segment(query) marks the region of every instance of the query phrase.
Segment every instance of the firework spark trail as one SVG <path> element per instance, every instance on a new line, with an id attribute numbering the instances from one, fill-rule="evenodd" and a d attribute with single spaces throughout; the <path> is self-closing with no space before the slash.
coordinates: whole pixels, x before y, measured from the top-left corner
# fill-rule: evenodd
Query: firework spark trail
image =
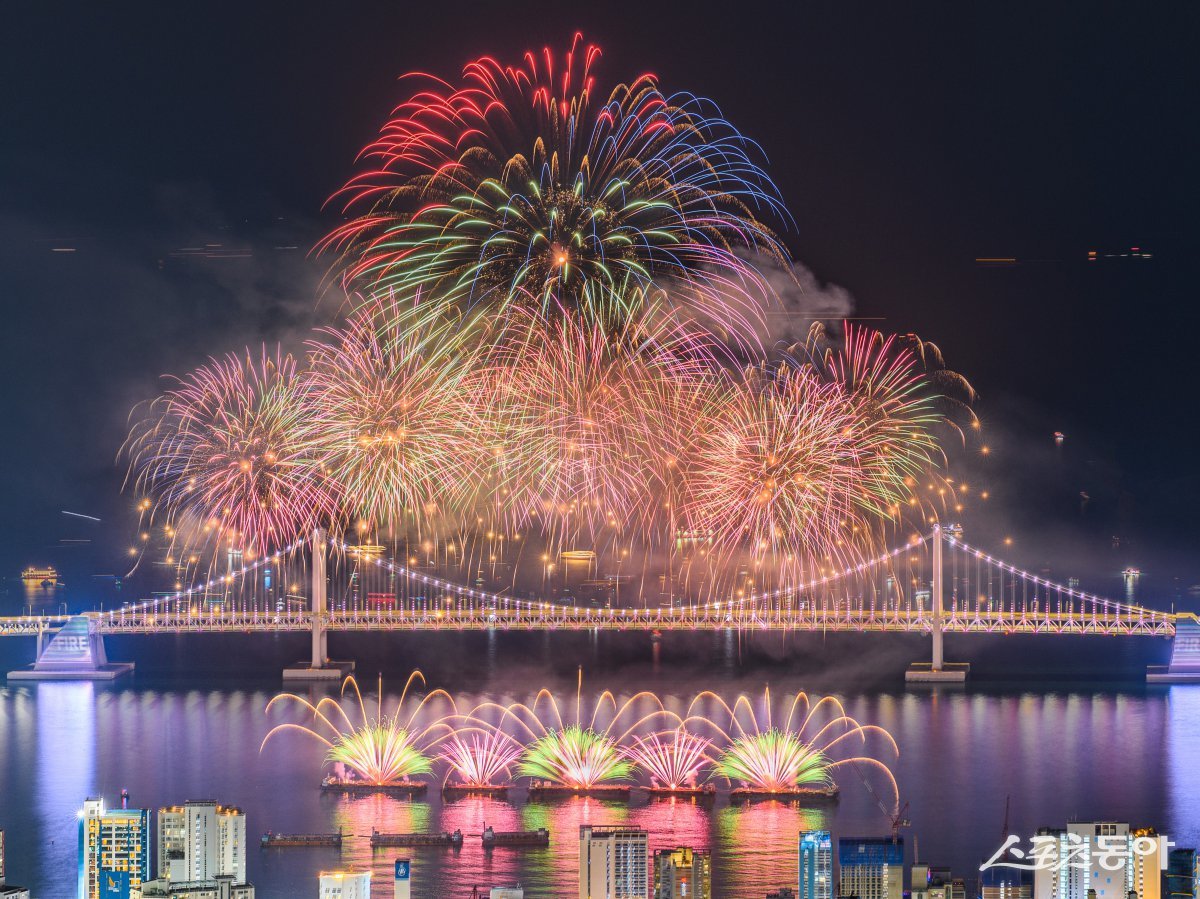
<path id="1" fill-rule="evenodd" d="M 300 427 L 309 409 L 303 383 L 294 358 L 276 351 L 272 355 L 264 346 L 259 357 L 230 355 L 211 361 L 183 379 L 153 405 L 153 417 L 137 425 L 126 444 L 132 475 L 139 487 L 157 496 L 158 507 L 174 518 L 191 513 L 212 523 L 218 536 L 226 535 L 260 554 L 287 544 L 317 525 L 338 519 L 339 497 L 333 482 L 327 478 L 300 438 Z"/>
<path id="2" fill-rule="evenodd" d="M 711 102 L 687 93 L 665 95 L 650 74 L 614 88 L 605 100 L 598 100 L 593 67 L 601 52 L 577 35 L 565 56 L 527 54 L 522 66 L 506 66 L 488 56 L 466 65 L 460 87 L 436 80 L 396 109 L 376 140 L 359 154 L 367 167 L 336 195 L 352 218 L 324 241 L 343 255 L 345 282 L 366 292 L 427 290 L 409 317 L 426 321 L 454 311 L 475 320 L 504 314 L 511 305 L 527 303 L 546 313 L 559 304 L 608 322 L 634 313 L 646 287 L 671 285 L 678 301 L 751 341 L 770 288 L 740 250 L 755 249 L 782 258 L 782 247 L 755 215 L 788 218 L 775 187 L 759 164 L 760 149 L 732 127 Z"/>

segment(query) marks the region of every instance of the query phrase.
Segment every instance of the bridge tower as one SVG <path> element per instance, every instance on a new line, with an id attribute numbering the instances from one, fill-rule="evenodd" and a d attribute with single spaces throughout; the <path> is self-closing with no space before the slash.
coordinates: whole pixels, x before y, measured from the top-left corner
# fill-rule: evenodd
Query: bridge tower
<path id="1" fill-rule="evenodd" d="M 318 526 L 311 535 L 311 609 L 311 657 L 308 666 L 301 662 L 283 671 L 283 680 L 339 680 L 354 670 L 354 662 L 333 662 L 328 657 L 328 630 L 329 620 L 327 558 L 329 542 L 327 532 Z"/>
<path id="2" fill-rule="evenodd" d="M 970 665 L 963 663 L 945 664 L 943 646 L 944 585 L 944 548 L 947 537 L 941 524 L 937 523 L 933 526 L 931 552 L 931 597 L 930 626 L 932 645 L 930 663 L 913 663 L 906 672 L 906 681 L 918 683 L 964 683 Z"/>

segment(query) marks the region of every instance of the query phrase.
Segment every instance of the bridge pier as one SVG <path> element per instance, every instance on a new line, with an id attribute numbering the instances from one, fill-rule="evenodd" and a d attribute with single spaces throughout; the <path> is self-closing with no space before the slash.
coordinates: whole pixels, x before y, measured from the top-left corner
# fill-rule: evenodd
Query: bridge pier
<path id="1" fill-rule="evenodd" d="M 103 641 L 96 619 L 82 614 L 70 618 L 47 643 L 49 631 L 44 622 L 39 622 L 37 634 L 37 655 L 35 663 L 30 667 L 10 672 L 7 676 L 9 681 L 84 680 L 108 681 L 116 679 L 134 671 L 134 663 L 108 662 Z"/>
<path id="2" fill-rule="evenodd" d="M 964 683 L 970 664 L 960 663 L 947 665 L 944 660 L 943 648 L 944 540 L 941 525 L 935 523 L 932 538 L 931 619 L 931 662 L 927 665 L 923 663 L 915 663 L 906 670 L 905 681 L 912 683 Z"/>
<path id="3" fill-rule="evenodd" d="M 1147 669 L 1147 682 L 1159 684 L 1200 684 L 1200 619 L 1195 615 L 1184 613 L 1176 615 L 1175 633 L 1172 639 L 1172 656 L 1168 666 L 1153 666 Z"/>
<path id="4" fill-rule="evenodd" d="M 328 657 L 328 584 L 326 567 L 328 544 L 326 532 L 321 528 L 315 528 L 311 540 L 311 662 L 306 666 L 301 662 L 292 667 L 284 669 L 282 676 L 285 681 L 294 680 L 303 681 L 340 680 L 354 670 L 354 662 L 333 662 Z"/>

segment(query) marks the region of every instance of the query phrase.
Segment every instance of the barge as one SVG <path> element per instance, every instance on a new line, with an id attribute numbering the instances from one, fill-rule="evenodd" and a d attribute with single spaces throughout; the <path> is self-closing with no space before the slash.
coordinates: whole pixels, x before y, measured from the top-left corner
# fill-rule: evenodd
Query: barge
<path id="1" fill-rule="evenodd" d="M 529 796 L 531 800 L 563 797 L 578 796 L 616 800 L 627 800 L 631 793 L 631 786 L 626 784 L 597 784 L 589 786 L 575 786 L 546 781 L 534 780 L 529 785 Z"/>
<path id="2" fill-rule="evenodd" d="M 392 847 L 439 847 L 462 848 L 464 838 L 460 829 L 450 832 L 444 831 L 440 833 L 384 833 L 373 829 L 370 839 L 371 848 Z"/>
<path id="3" fill-rule="evenodd" d="M 442 787 L 442 795 L 448 798 L 460 798 L 470 796 L 480 796 L 501 799 L 507 798 L 509 788 L 508 784 L 493 785 L 489 784 L 473 785 L 458 783 L 445 783 Z"/>
<path id="4" fill-rule="evenodd" d="M 288 834 L 269 832 L 261 836 L 261 848 L 290 847 L 341 847 L 343 838 L 341 830 L 335 833 Z"/>
<path id="5" fill-rule="evenodd" d="M 486 826 L 481 836 L 481 842 L 484 849 L 491 849 L 496 847 L 509 848 L 541 848 L 548 847 L 550 843 L 549 831 L 544 828 L 526 831 L 497 831 L 490 826 Z"/>
<path id="6" fill-rule="evenodd" d="M 329 776 L 321 781 L 321 791 L 357 795 L 383 793 L 392 795 L 415 796 L 422 795 L 428 790 L 428 784 L 423 781 L 394 781 L 376 784 L 361 780 L 337 778 Z"/>
<path id="7" fill-rule="evenodd" d="M 831 803 L 838 801 L 840 790 L 836 785 L 826 788 L 799 788 L 772 790 L 742 787 L 731 790 L 730 797 L 731 803 L 765 800 L 777 800 L 787 802 L 797 802 L 804 805 L 817 805 Z"/>
<path id="8" fill-rule="evenodd" d="M 716 787 L 712 784 L 706 784 L 695 786 L 677 786 L 671 787 L 654 785 L 643 788 L 651 798 L 686 798 L 704 800 L 714 800 L 716 795 Z"/>

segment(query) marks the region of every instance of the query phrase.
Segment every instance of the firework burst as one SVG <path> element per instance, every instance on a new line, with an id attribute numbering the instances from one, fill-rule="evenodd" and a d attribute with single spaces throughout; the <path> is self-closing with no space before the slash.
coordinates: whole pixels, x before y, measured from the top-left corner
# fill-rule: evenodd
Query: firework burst
<path id="1" fill-rule="evenodd" d="M 838 699 L 826 696 L 813 703 L 805 692 L 795 695 L 780 723 L 776 723 L 771 694 L 767 687 L 757 710 L 747 695 L 740 695 L 731 706 L 710 691 L 699 694 L 693 701 L 683 725 L 690 728 L 713 728 L 724 746 L 714 765 L 714 774 L 739 785 L 738 790 L 750 793 L 831 793 L 837 789 L 833 774 L 850 766 L 867 783 L 864 771 L 872 771 L 885 782 L 887 791 L 898 805 L 898 787 L 888 765 L 865 750 L 876 745 L 894 758 L 899 750 L 889 732 L 875 725 L 863 725 L 848 715 Z M 694 708 L 710 701 L 728 717 L 728 727 L 723 727 L 710 717 L 693 715 Z"/>
<path id="2" fill-rule="evenodd" d="M 768 288 L 748 259 L 750 249 L 782 256 L 779 244 L 755 215 L 786 216 L 776 190 L 760 165 L 758 148 L 731 126 L 711 102 L 687 93 L 667 95 L 648 74 L 599 95 L 593 70 L 601 51 L 577 35 L 565 55 L 528 53 L 516 67 L 486 57 L 466 65 L 459 87 L 437 80 L 400 105 L 360 157 L 367 167 L 337 195 L 352 218 L 325 241 L 343 254 L 345 282 L 367 293 L 426 291 L 411 316 L 422 320 L 452 314 L 487 319 L 523 303 L 547 313 L 560 305 L 606 321 L 632 313 L 649 286 L 670 286 L 678 302 L 735 333 L 752 335 Z"/>
<path id="3" fill-rule="evenodd" d="M 264 749 L 273 736 L 293 729 L 319 741 L 327 748 L 325 762 L 343 766 L 347 773 L 347 782 L 375 786 L 390 786 L 433 771 L 430 749 L 450 727 L 442 717 L 425 726 L 418 724 L 418 718 L 430 702 L 441 698 L 454 707 L 453 699 L 443 691 L 436 690 L 424 696 L 406 718 L 401 714 L 410 687 L 425 680 L 419 672 L 414 672 L 407 681 L 392 715 L 384 714 L 381 678 L 375 713 L 370 715 L 356 680 L 349 676 L 343 684 L 342 698 L 350 688 L 354 694 L 359 715 L 357 723 L 336 699 L 325 697 L 314 704 L 292 693 L 279 694 L 268 703 L 267 712 L 278 703 L 296 703 L 313 715 L 314 727 L 285 722 L 275 727 L 265 737 L 260 750 Z"/>
<path id="4" fill-rule="evenodd" d="M 670 731 L 635 737 L 623 750 L 627 758 L 639 769 L 649 776 L 654 787 L 672 790 L 695 787 L 702 778 L 705 769 L 713 763 L 711 755 L 713 744 L 709 739 L 691 732 L 680 726 Z"/>
<path id="5" fill-rule="evenodd" d="M 634 766 L 621 753 L 616 742 L 609 736 L 573 724 L 548 731 L 525 748 L 518 769 L 518 775 L 544 780 L 574 788 L 587 789 L 606 783 L 626 780 L 633 774 Z"/>
<path id="6" fill-rule="evenodd" d="M 580 672 L 575 698 L 574 720 L 566 720 L 554 695 L 546 689 L 540 690 L 531 706 L 518 702 L 503 709 L 506 722 L 513 725 L 526 747 L 518 768 L 518 774 L 572 790 L 584 790 L 631 778 L 636 768 L 620 748 L 639 730 L 666 723 L 679 724 L 679 718 L 666 710 L 658 696 L 648 691 L 641 691 L 620 704 L 608 690 L 599 695 L 587 720 L 583 715 L 582 676 Z"/>
<path id="7" fill-rule="evenodd" d="M 210 523 L 210 530 L 260 554 L 288 544 L 317 525 L 327 523 L 337 516 L 340 496 L 299 435 L 308 407 L 303 380 L 293 357 L 263 349 L 259 357 L 230 355 L 210 362 L 183 379 L 153 405 L 154 417 L 136 425 L 127 442 L 132 474 L 139 487 L 157 496 L 158 508 L 173 520 L 190 516 Z"/>
<path id="8" fill-rule="evenodd" d="M 420 523 L 467 503 L 488 459 L 484 448 L 473 435 L 460 367 L 428 361 L 445 334 L 407 332 L 396 329 L 398 300 L 391 298 L 365 304 L 341 330 L 329 329 L 323 341 L 310 342 L 309 413 L 300 424 L 301 438 L 353 507 L 349 511 L 376 526 L 396 523 L 407 514 Z"/>
<path id="9" fill-rule="evenodd" d="M 698 421 L 691 413 L 702 393 L 709 347 L 660 321 L 640 320 L 612 333 L 602 326 L 572 317 L 547 319 L 518 310 L 509 317 L 513 328 L 478 371 L 485 439 L 494 450 L 498 505 L 513 524 L 520 527 L 536 517 L 552 523 L 557 532 L 581 531 L 594 538 L 602 529 L 647 531 L 660 506 L 664 461 L 683 455 L 684 433 Z"/>
<path id="10" fill-rule="evenodd" d="M 493 787 L 510 778 L 512 770 L 524 753 L 523 745 L 498 728 L 472 726 L 467 729 L 457 728 L 443 741 L 438 758 L 447 765 L 447 778 L 454 777 L 459 785 L 480 788 Z"/>
<path id="11" fill-rule="evenodd" d="M 760 554 L 768 551 L 823 556 L 849 533 L 856 518 L 856 498 L 861 491 L 858 449 L 852 438 L 855 414 L 835 385 L 822 383 L 810 369 L 786 366 L 773 370 L 761 367 L 745 371 L 698 440 L 690 473 L 685 515 L 694 529 L 713 535 L 716 542 L 727 550 L 743 545 Z"/>

